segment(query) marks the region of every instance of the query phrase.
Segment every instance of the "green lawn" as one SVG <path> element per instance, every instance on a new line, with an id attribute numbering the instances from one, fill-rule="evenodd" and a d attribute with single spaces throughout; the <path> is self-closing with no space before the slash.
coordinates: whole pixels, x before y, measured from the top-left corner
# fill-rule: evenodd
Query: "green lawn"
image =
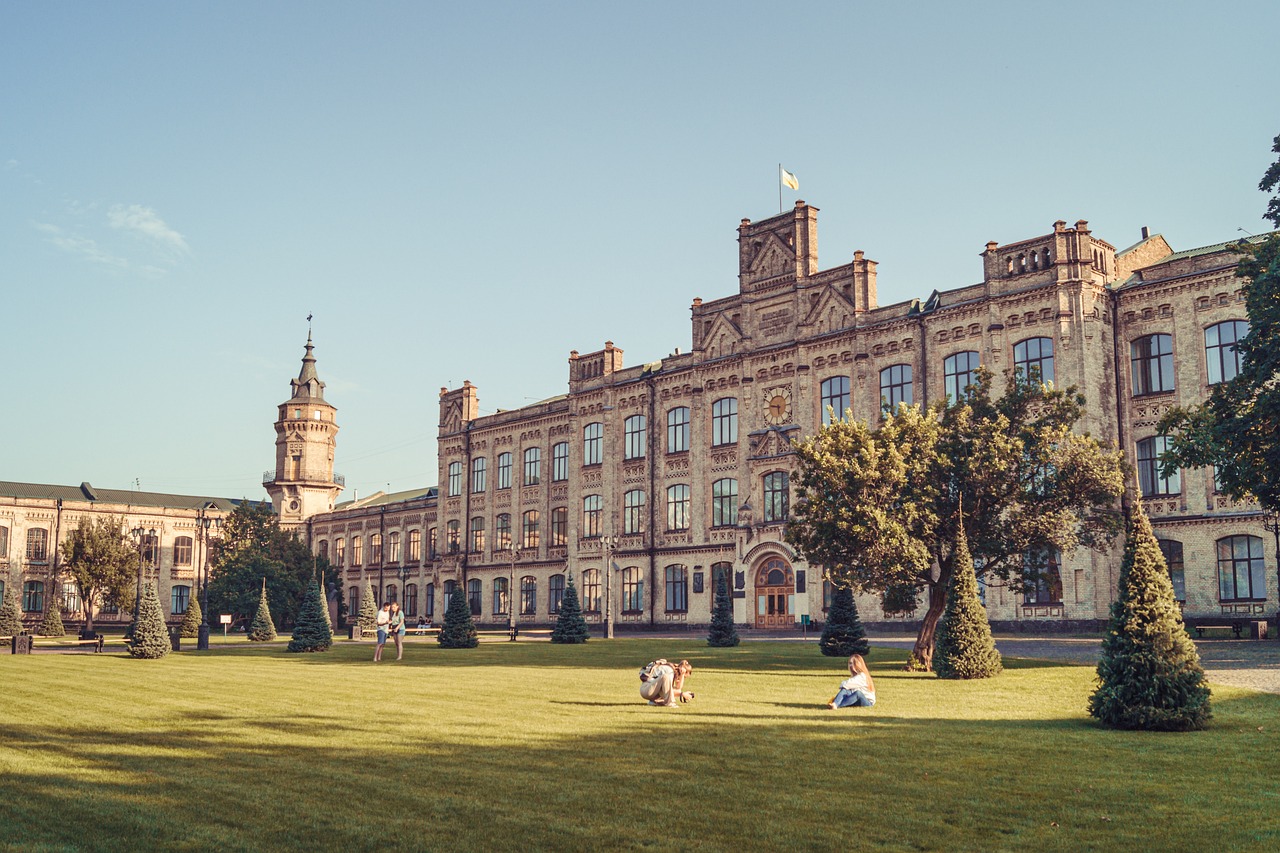
<path id="1" fill-rule="evenodd" d="M 824 706 L 842 677 L 841 660 L 823 658 L 813 643 L 751 642 L 734 649 L 711 649 L 692 636 L 683 642 L 629 639 L 566 648 L 545 643 L 486 643 L 471 651 L 445 651 L 430 642 L 409 642 L 405 662 L 371 663 L 371 645 L 341 642 L 329 654 L 301 656 L 242 643 L 145 662 L 118 654 L 0 655 L 0 850 L 206 850 L 639 849 L 785 850 L 888 849 L 1277 849 L 1280 836 L 1280 697 L 1216 686 L 1212 729 L 1192 734 L 1119 733 L 1098 728 L 1083 713 L 1094 675 L 1091 668 L 1018 661 L 990 682 L 952 683 L 899 671 L 905 652 L 875 649 L 870 657 L 880 701 L 876 708 L 829 711 Z M 677 709 L 650 708 L 638 698 L 637 668 L 655 656 L 690 658 L 697 700 Z"/>

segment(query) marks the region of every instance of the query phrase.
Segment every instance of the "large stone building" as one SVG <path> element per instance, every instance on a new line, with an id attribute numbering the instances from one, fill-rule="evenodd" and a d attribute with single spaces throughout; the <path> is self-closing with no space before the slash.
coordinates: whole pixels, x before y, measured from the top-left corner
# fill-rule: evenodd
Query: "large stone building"
<path id="1" fill-rule="evenodd" d="M 366 581 L 380 598 L 400 597 L 410 616 L 440 614 L 446 594 L 461 590 L 481 623 L 546 624 L 554 619 L 569 575 L 575 577 L 589 620 L 652 628 L 707 624 L 716 578 L 727 577 L 738 622 L 766 629 L 822 620 L 828 592 L 819 567 L 806 565 L 782 538 L 792 494 L 792 439 L 816 431 L 833 410 L 874 422 L 886 404 L 928 402 L 961 394 L 976 368 L 1038 370 L 1044 379 L 1082 388 L 1090 403 L 1084 429 L 1121 445 L 1129 455 L 1188 617 L 1257 617 L 1276 610 L 1276 556 L 1256 507 L 1232 503 L 1214 491 L 1211 470 L 1159 477 L 1156 420 L 1171 406 L 1195 403 L 1239 368 L 1233 344 L 1248 327 L 1230 243 L 1175 254 L 1162 237 L 1147 235 L 1121 252 L 1091 233 L 1086 222 L 1056 222 L 1047 234 L 1009 244 L 987 243 L 979 283 L 934 291 L 927 299 L 878 305 L 875 263 L 858 251 L 848 264 L 824 270 L 817 263 L 817 209 L 798 201 L 793 211 L 739 227 L 739 290 L 727 298 L 693 302 L 690 352 L 628 367 L 612 341 L 593 353 L 570 352 L 567 393 L 524 407 L 481 417 L 476 386 L 440 391 L 439 488 L 369 498 L 305 517 L 312 546 L 346 573 L 348 603 L 355 607 Z M 1119 549 L 1040 556 L 1033 590 L 1023 594 L 995 584 L 982 590 L 994 623 L 1046 631 L 1102 623 L 1116 587 Z M 280 449 L 271 495 L 307 481 L 325 496 L 332 485 L 332 407 L 293 413 L 317 428 L 312 438 L 286 439 L 289 403 L 281 409 L 280 441 L 316 442 L 317 453 Z M 911 605 L 889 612 L 877 597 L 860 600 L 864 621 L 912 620 Z M 290 468 L 298 458 L 319 460 L 309 478 Z"/>

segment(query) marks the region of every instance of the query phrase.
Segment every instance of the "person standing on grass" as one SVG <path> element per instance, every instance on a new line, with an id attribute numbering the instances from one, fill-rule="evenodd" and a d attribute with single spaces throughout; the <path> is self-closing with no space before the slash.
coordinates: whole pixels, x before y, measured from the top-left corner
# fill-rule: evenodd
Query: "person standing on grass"
<path id="1" fill-rule="evenodd" d="M 388 632 L 388 627 L 390 620 L 390 604 L 385 602 L 377 613 L 376 622 L 377 637 L 374 658 L 375 663 L 381 661 L 383 648 L 387 640 Z"/>
<path id="2" fill-rule="evenodd" d="M 390 606 L 390 616 L 388 626 L 388 630 L 394 640 L 397 653 L 396 661 L 402 660 L 403 650 L 403 639 L 406 632 L 405 619 L 398 602 L 392 602 Z"/>
<path id="3" fill-rule="evenodd" d="M 830 709 L 859 706 L 870 707 L 874 705 L 876 700 L 874 682 L 862 656 L 855 653 L 849 657 L 849 669 L 851 677 L 841 682 L 839 691 L 826 706 Z"/>

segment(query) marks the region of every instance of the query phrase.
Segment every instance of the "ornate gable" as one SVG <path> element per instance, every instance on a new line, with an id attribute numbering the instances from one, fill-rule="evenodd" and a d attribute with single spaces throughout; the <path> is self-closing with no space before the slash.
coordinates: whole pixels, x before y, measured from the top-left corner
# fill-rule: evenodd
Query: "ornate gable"
<path id="1" fill-rule="evenodd" d="M 799 325 L 812 335 L 818 335 L 854 327 L 855 307 L 851 302 L 833 288 L 828 287 L 824 289 L 815 301 Z"/>
<path id="2" fill-rule="evenodd" d="M 702 342 L 702 348 L 707 359 L 717 358 L 738 353 L 742 349 L 740 345 L 744 337 L 740 328 L 722 314 L 717 316 Z"/>

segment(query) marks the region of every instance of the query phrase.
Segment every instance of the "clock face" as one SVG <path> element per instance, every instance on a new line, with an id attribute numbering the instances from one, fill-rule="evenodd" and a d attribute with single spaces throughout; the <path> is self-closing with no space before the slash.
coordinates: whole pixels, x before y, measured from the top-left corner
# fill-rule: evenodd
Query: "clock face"
<path id="1" fill-rule="evenodd" d="M 791 393 L 789 388 L 777 388 L 765 392 L 765 420 L 772 425 L 778 425 L 786 423 L 790 416 Z"/>

